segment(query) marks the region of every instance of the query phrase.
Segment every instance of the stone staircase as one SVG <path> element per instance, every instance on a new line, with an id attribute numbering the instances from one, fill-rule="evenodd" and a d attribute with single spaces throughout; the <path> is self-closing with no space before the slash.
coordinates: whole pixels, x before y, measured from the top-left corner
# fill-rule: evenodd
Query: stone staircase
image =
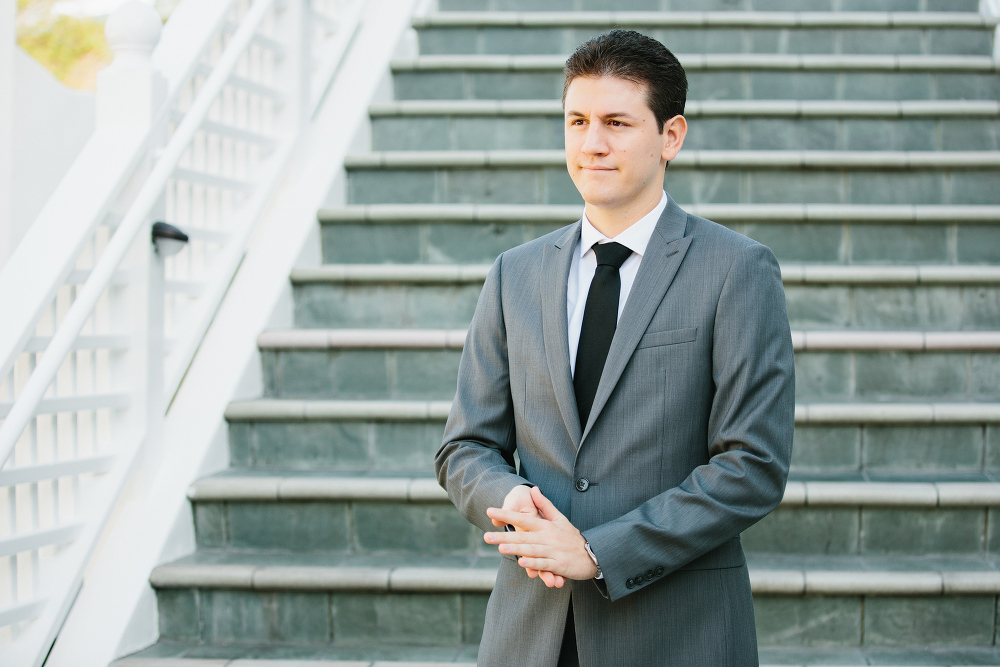
<path id="1" fill-rule="evenodd" d="M 474 662 L 498 557 L 452 507 L 432 476 L 467 326 L 489 264 L 501 251 L 578 220 L 582 204 L 564 168 L 560 98 L 563 59 L 581 40 L 618 24 L 658 37 L 680 57 L 690 76 L 689 140 L 667 175 L 666 188 L 682 206 L 770 245 L 781 262 L 796 353 L 797 405 L 792 475 L 781 507 L 742 537 L 751 568 L 762 663 L 780 665 L 1000 665 L 1000 147 L 1000 76 L 992 56 L 994 24 L 978 15 L 976 0 L 441 0 L 441 12 L 417 20 L 421 57 L 393 64 L 395 102 L 371 107 L 373 151 L 348 159 L 348 207 L 320 212 L 323 266 L 293 271 L 296 330 L 261 333 L 265 394 L 258 400 L 230 404 L 228 412 L 231 469 L 196 482 L 190 492 L 197 538 L 197 553 L 152 571 L 159 607 L 160 641 L 117 666 L 253 664 L 254 660 L 295 659 L 337 664 Z"/>

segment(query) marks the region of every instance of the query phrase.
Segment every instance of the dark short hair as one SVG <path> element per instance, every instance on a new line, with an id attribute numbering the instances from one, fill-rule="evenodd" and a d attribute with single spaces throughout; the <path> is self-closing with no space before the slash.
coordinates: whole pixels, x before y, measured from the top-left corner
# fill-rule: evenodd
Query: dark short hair
<path id="1" fill-rule="evenodd" d="M 562 99 L 564 104 L 567 91 L 571 82 L 576 78 L 609 76 L 623 79 L 646 86 L 648 104 L 656 119 L 661 133 L 667 120 L 684 112 L 687 90 L 687 81 L 684 69 L 674 55 L 660 42 L 635 31 L 616 29 L 588 40 L 579 46 L 565 63 L 565 81 Z"/>

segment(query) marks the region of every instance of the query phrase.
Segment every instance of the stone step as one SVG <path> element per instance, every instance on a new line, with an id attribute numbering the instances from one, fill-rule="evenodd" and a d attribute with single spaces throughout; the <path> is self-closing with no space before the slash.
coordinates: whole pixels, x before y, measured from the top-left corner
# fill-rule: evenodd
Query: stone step
<path id="1" fill-rule="evenodd" d="M 871 263 L 895 264 L 920 262 L 954 264 L 1000 263 L 1000 207 L 994 206 L 759 204 L 686 205 L 688 212 L 706 217 L 768 245 L 782 262 Z M 336 264 L 376 263 L 413 264 L 448 264 L 493 261 L 501 252 L 578 220 L 583 212 L 581 206 L 455 205 L 390 205 L 348 206 L 319 212 L 324 263 Z"/>
<path id="2" fill-rule="evenodd" d="M 796 353 L 796 395 L 799 400 L 886 400 L 928 397 L 940 400 L 1000 400 L 1000 332 L 923 332 L 795 331 L 792 338 Z M 265 398 L 363 399 L 452 399 L 455 391 L 464 330 L 308 330 L 263 333 L 257 340 L 262 352 Z"/>
<path id="3" fill-rule="evenodd" d="M 680 204 L 735 203 L 771 204 L 800 203 L 865 204 L 1000 204 L 1000 190 L 991 187 L 1000 171 L 1000 151 L 682 151 L 666 173 L 664 186 Z M 527 150 L 523 151 L 392 151 L 349 156 L 344 164 L 348 171 L 348 201 L 352 204 L 447 203 L 579 205 L 581 199 L 566 170 L 563 150 Z"/>
<path id="4" fill-rule="evenodd" d="M 452 12 L 428 14 L 412 21 L 418 32 L 421 55 L 460 54 L 568 54 L 583 41 L 616 27 L 636 30 L 657 39 L 673 51 L 685 53 L 725 53 L 948 54 L 979 55 L 991 53 L 996 19 L 981 14 L 910 12 L 727 12 Z"/>
<path id="5" fill-rule="evenodd" d="M 890 100 L 942 100 L 955 99 L 996 100 L 1000 95 L 1000 83 L 995 76 L 999 64 L 989 56 L 864 55 L 815 54 L 676 54 L 686 71 L 689 84 L 688 97 L 697 100 L 719 99 Z M 392 62 L 394 98 L 398 100 L 438 100 L 449 99 L 520 100 L 561 99 L 564 81 L 563 70 L 565 55 L 465 55 L 425 56 Z"/>
<path id="6" fill-rule="evenodd" d="M 987 330 L 1000 328 L 1000 266 L 951 266 L 947 265 L 883 266 L 797 264 L 784 263 L 782 273 L 791 326 L 804 329 L 831 328 L 951 330 Z M 291 275 L 295 298 L 295 326 L 303 328 L 465 328 L 471 320 L 489 265 L 383 265 L 332 265 L 295 269 Z"/>
<path id="7" fill-rule="evenodd" d="M 953 150 L 995 151 L 1000 149 L 1000 123 L 994 118 L 960 118 L 908 117 L 898 118 L 791 116 L 719 116 L 695 117 L 685 110 L 689 123 L 683 154 L 692 150 Z M 483 150 L 564 149 L 564 120 L 560 109 L 559 115 L 501 115 L 493 116 L 465 114 L 431 115 L 384 115 L 372 117 L 372 148 L 377 151 L 410 150 Z"/>
<path id="8" fill-rule="evenodd" d="M 722 169 L 801 169 L 806 170 L 846 168 L 870 171 L 895 171 L 963 169 L 988 170 L 1000 167 L 1000 151 L 925 151 L 913 150 L 891 151 L 858 150 L 846 151 L 798 150 L 688 150 L 680 153 L 670 164 L 671 170 Z M 349 170 L 382 169 L 450 169 L 560 167 L 565 165 L 565 154 L 562 150 L 523 150 L 385 151 L 348 155 L 344 166 Z"/>
<path id="9" fill-rule="evenodd" d="M 474 556 L 493 554 L 481 539 L 481 532 L 464 520 L 432 477 L 350 476 L 288 471 L 280 475 L 232 471 L 197 481 L 188 492 L 194 507 L 196 538 L 199 549 L 348 553 L 404 552 Z M 743 534 L 746 551 L 791 554 L 943 554 L 1000 555 L 1000 534 L 993 525 L 1000 517 L 1000 483 L 993 481 L 964 482 L 794 481 L 789 482 L 780 508 Z"/>
<path id="10" fill-rule="evenodd" d="M 443 667 L 474 667 L 475 651 L 471 647 L 454 656 L 454 650 L 442 650 L 433 662 L 427 662 L 427 649 L 410 647 L 399 649 L 387 647 L 372 650 L 369 655 L 362 657 L 360 651 L 330 650 L 335 655 L 351 654 L 354 659 L 346 660 L 326 659 L 327 650 L 309 647 L 300 649 L 285 646 L 274 648 L 246 648 L 242 646 L 209 646 L 172 642 L 164 642 L 112 663 L 112 667 Z M 990 648 L 959 648 L 917 647 L 878 649 L 867 649 L 777 648 L 762 645 L 759 649 L 762 667 L 810 667 L 835 664 L 849 667 L 876 664 L 891 667 L 914 667 L 917 658 L 922 666 L 933 665 L 946 667 L 1000 665 L 1000 653 Z M 402 662 L 381 658 L 386 654 L 404 658 Z M 202 658 L 205 654 L 226 656 L 222 658 Z M 405 659 L 414 655 L 426 656 L 420 660 Z"/>
<path id="11" fill-rule="evenodd" d="M 594 0 L 439 0 L 439 11 L 486 11 L 537 12 L 606 11 L 610 8 L 616 12 L 649 11 L 678 12 L 731 11 L 781 12 L 791 11 L 834 12 L 886 12 L 978 12 L 979 6 L 978 0 L 615 0 L 611 2 Z"/>
<path id="12" fill-rule="evenodd" d="M 476 647 L 464 648 L 457 656 L 454 647 L 437 650 L 416 647 L 385 647 L 370 649 L 327 649 L 310 646 L 298 647 L 282 645 L 274 647 L 248 647 L 241 645 L 207 645 L 166 641 L 111 663 L 111 667 L 443 667 L 475 667 Z M 346 659 L 329 659 L 330 655 L 351 656 Z M 414 655 L 423 656 L 420 660 L 406 659 Z M 217 657 L 204 658 L 204 654 Z M 395 659 L 386 659 L 387 654 Z"/>
<path id="13" fill-rule="evenodd" d="M 264 472 L 286 469 L 324 470 L 357 473 L 369 471 L 431 471 L 434 454 L 440 446 L 450 403 L 415 401 L 319 401 L 267 399 L 232 403 L 227 410 L 231 465 Z M 1000 474 L 1000 405 L 977 403 L 800 403 L 797 409 L 792 471 L 803 474 L 929 475 L 933 476 Z"/>
<path id="14" fill-rule="evenodd" d="M 687 28 L 710 27 L 811 28 L 815 27 L 902 28 L 996 28 L 998 18 L 980 13 L 947 11 L 914 11 L 898 10 L 882 11 L 870 10 L 864 11 L 855 10 L 841 11 L 683 11 L 475 11 L 444 11 L 415 16 L 411 24 L 417 30 L 446 27 L 569 27 L 610 29 L 621 26 L 654 28 L 667 27 Z"/>
<path id="15" fill-rule="evenodd" d="M 794 118 L 879 119 L 886 120 L 909 119 L 942 119 L 946 120 L 995 119 L 1000 113 L 1000 102 L 993 100 L 898 100 L 894 101 L 862 100 L 807 100 L 793 99 L 753 100 L 689 99 L 686 103 L 684 116 L 689 119 L 704 120 L 716 118 Z M 369 108 L 369 116 L 374 119 L 398 117 L 536 117 L 541 118 L 564 117 L 560 99 L 518 100 L 457 100 L 402 100 L 374 103 Z"/>
<path id="16" fill-rule="evenodd" d="M 388 329 L 355 330 L 349 329 L 296 329 L 292 330 L 268 330 L 258 335 L 258 346 L 263 350 L 341 350 L 345 349 L 400 350 L 422 349 L 437 350 L 459 350 L 463 348 L 467 333 L 464 329 L 442 330 Z M 864 331 L 807 331 L 795 330 L 790 333 L 795 351 L 911 351 L 1000 350 L 1000 332 Z"/>
<path id="17" fill-rule="evenodd" d="M 998 104 L 995 100 L 915 101 L 874 102 L 859 100 L 844 101 L 756 100 L 696 100 L 687 102 L 684 115 L 690 121 L 684 149 L 796 150 L 1000 150 Z M 482 100 L 415 100 L 373 105 L 370 109 L 373 150 L 448 150 L 563 149 L 563 111 L 559 100 L 516 101 Z"/>
<path id="18" fill-rule="evenodd" d="M 332 648 L 368 645 L 450 646 L 457 651 L 463 644 L 478 643 L 483 623 L 486 597 L 492 588 L 496 565 L 481 562 L 378 563 L 348 562 L 344 564 L 311 558 L 284 564 L 277 558 L 245 555 L 234 558 L 200 552 L 181 561 L 156 568 L 150 579 L 159 597 L 161 638 L 215 644 L 250 644 L 265 636 L 274 642 Z M 792 565 L 754 562 L 750 563 L 759 641 L 763 646 L 816 644 L 855 649 L 927 644 L 991 647 L 995 627 L 994 608 L 1000 587 L 1000 576 L 992 564 L 984 560 L 858 559 L 800 559 Z M 899 618 L 913 618 L 913 623 L 901 624 Z"/>

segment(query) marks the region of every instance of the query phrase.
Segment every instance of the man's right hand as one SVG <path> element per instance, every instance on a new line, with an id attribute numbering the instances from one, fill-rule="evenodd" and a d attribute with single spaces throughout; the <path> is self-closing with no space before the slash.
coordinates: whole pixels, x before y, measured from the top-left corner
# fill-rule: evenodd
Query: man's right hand
<path id="1" fill-rule="evenodd" d="M 540 514 L 532 498 L 531 487 L 521 484 L 513 488 L 506 496 L 501 509 L 519 512 L 538 518 Z M 529 568 L 524 568 L 530 578 L 540 577 L 548 587 L 562 587 L 565 582 L 565 577 L 546 571 L 541 571 Z M 498 527 L 503 528 L 507 525 L 494 519 L 492 523 Z"/>

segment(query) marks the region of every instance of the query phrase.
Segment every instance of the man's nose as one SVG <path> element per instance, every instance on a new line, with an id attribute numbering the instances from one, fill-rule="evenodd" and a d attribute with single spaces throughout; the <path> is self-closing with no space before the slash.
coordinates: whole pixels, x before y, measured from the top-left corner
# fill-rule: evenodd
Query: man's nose
<path id="1" fill-rule="evenodd" d="M 608 147 L 604 128 L 602 124 L 591 123 L 587 128 L 586 137 L 581 149 L 585 154 L 592 155 L 600 155 L 608 153 Z"/>

